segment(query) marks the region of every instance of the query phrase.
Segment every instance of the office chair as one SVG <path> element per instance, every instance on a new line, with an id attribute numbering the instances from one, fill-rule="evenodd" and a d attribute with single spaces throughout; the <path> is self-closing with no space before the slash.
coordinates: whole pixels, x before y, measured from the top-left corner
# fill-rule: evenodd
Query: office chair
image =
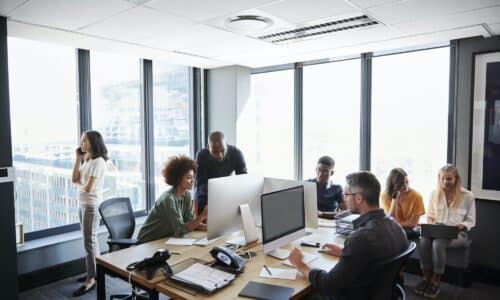
<path id="1" fill-rule="evenodd" d="M 374 269 L 376 277 L 371 287 L 371 299 L 384 300 L 388 299 L 395 300 L 406 300 L 406 295 L 400 279 L 399 274 L 402 268 L 411 254 L 416 249 L 416 243 L 412 240 L 407 249 L 395 256 L 382 261 L 375 264 Z"/>
<path id="2" fill-rule="evenodd" d="M 138 244 L 138 239 L 131 239 L 135 229 L 135 219 L 129 198 L 112 198 L 102 202 L 98 209 L 104 224 L 109 232 L 109 236 L 107 242 L 110 252 L 116 251 L 122 249 Z M 111 295 L 109 299 L 149 299 L 149 297 L 139 293 L 133 285 L 131 294 L 121 294 Z"/>

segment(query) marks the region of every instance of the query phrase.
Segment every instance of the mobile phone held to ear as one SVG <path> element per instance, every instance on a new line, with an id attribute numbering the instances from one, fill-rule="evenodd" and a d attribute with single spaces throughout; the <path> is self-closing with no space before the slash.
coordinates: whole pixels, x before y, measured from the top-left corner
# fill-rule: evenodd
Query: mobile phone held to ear
<path id="1" fill-rule="evenodd" d="M 79 153 L 77 154 L 83 155 L 84 153 L 81 148 L 82 147 L 79 147 L 75 150 Z"/>

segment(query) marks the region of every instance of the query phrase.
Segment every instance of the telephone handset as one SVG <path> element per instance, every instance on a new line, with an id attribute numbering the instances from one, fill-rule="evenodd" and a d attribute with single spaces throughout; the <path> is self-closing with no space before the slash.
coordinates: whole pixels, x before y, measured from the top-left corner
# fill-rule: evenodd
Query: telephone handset
<path id="1" fill-rule="evenodd" d="M 132 263 L 128 265 L 126 269 L 129 271 L 137 270 L 141 271 L 145 269 L 148 280 L 152 278 L 156 269 L 160 267 L 164 267 L 167 266 L 169 270 L 169 267 L 167 261 L 171 256 L 171 251 L 164 249 L 158 249 L 152 257 L 145 258 L 141 261 Z"/>
<path id="2" fill-rule="evenodd" d="M 246 264 L 245 260 L 232 250 L 226 247 L 222 246 L 218 246 L 211 249 L 210 254 L 217 260 L 217 264 L 221 265 L 230 271 L 235 272 L 242 272 L 242 271 Z"/>

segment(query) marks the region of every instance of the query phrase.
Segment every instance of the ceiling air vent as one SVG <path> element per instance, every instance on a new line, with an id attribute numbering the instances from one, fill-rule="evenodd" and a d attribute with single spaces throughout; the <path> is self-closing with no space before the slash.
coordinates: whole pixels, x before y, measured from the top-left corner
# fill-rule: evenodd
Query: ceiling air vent
<path id="1" fill-rule="evenodd" d="M 255 37 L 257 39 L 277 44 L 296 42 L 307 39 L 337 32 L 350 30 L 358 28 L 366 27 L 380 24 L 366 15 L 358 16 L 344 19 L 331 21 L 314 25 L 311 25 L 294 29 L 264 35 Z"/>

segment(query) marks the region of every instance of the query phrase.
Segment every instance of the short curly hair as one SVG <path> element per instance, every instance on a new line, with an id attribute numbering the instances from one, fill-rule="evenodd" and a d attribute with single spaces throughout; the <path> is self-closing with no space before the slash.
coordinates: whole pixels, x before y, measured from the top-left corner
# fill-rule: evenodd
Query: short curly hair
<path id="1" fill-rule="evenodd" d="M 170 157 L 162 171 L 162 174 L 165 179 L 165 182 L 169 185 L 175 187 L 181 182 L 185 174 L 191 170 L 195 173 L 197 172 L 197 165 L 195 161 L 189 157 L 184 155 L 180 155 L 171 157 Z"/>

